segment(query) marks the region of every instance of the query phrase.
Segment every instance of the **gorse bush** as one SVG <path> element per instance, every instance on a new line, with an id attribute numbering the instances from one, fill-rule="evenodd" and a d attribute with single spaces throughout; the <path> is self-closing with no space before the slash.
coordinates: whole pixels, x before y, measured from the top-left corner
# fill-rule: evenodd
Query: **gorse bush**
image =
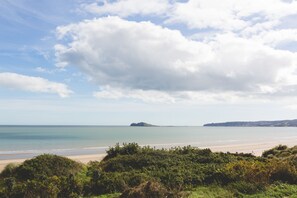
<path id="1" fill-rule="evenodd" d="M 272 182 L 279 181 L 292 184 L 297 184 L 297 168 L 291 161 L 287 160 L 274 160 L 269 162 L 270 167 L 269 168 L 271 169 L 270 180 Z"/>
<path id="2" fill-rule="evenodd" d="M 120 197 L 121 198 L 149 198 L 147 197 L 154 198 L 163 198 L 168 196 L 169 194 L 169 193 L 166 188 L 161 185 L 160 183 L 156 182 L 145 182 L 134 188 L 131 188 L 124 191 Z"/>
<path id="3" fill-rule="evenodd" d="M 27 160 L 19 166 L 14 166 L 10 165 L 4 169 L 0 176 L 2 181 L 2 193 L 0 197 L 29 197 L 27 198 L 36 197 L 77 197 L 82 194 L 84 182 L 79 178 L 80 174 L 86 170 L 83 165 L 67 158 L 59 156 L 44 154 L 30 160 Z"/>
<path id="4" fill-rule="evenodd" d="M 256 157 L 251 154 L 213 152 L 209 149 L 200 149 L 189 146 L 166 149 L 157 149 L 150 147 L 141 147 L 135 142 L 121 145 L 117 144 L 107 150 L 107 156 L 100 162 L 91 162 L 87 165 L 83 165 L 67 158 L 54 155 L 42 155 L 30 160 L 27 160 L 19 166 L 9 165 L 0 173 L 0 197 L 7 197 L 11 198 L 24 197 L 87 197 L 110 194 L 118 195 L 122 193 L 121 197 L 186 197 L 191 189 L 206 189 L 210 186 L 217 188 L 217 193 L 232 195 L 238 197 L 260 193 L 264 193 L 273 186 L 277 190 L 282 189 L 277 187 L 286 184 L 297 185 L 296 147 L 289 148 L 281 145 L 263 153 L 263 157 Z"/>
<path id="5" fill-rule="evenodd" d="M 110 147 L 108 151 L 107 149 L 107 155 L 105 159 L 107 159 L 115 157 L 119 155 L 132 155 L 141 152 L 142 149 L 141 148 L 137 143 L 127 143 L 129 144 L 124 143 L 122 147 L 121 147 L 118 142 L 114 147 Z"/>
<path id="6" fill-rule="evenodd" d="M 288 150 L 288 147 L 285 145 L 279 145 L 273 148 L 263 152 L 262 156 L 265 157 L 271 157 L 275 156 L 279 157 L 284 151 Z"/>
<path id="7" fill-rule="evenodd" d="M 270 168 L 269 164 L 267 163 L 254 160 L 255 161 L 249 161 L 239 160 L 241 161 L 237 161 L 229 163 L 225 166 L 225 172 L 232 182 L 233 181 L 243 181 L 256 184 L 267 185 L 269 182 L 272 170 Z"/>
<path id="8" fill-rule="evenodd" d="M 73 174 L 75 174 L 82 170 L 82 165 L 74 161 L 64 157 L 53 155 L 46 154 L 38 156 L 37 157 L 31 160 L 27 160 L 22 164 L 16 168 L 14 173 L 17 178 L 21 180 L 36 179 L 46 177 L 59 176 L 63 176 L 67 177 Z"/>

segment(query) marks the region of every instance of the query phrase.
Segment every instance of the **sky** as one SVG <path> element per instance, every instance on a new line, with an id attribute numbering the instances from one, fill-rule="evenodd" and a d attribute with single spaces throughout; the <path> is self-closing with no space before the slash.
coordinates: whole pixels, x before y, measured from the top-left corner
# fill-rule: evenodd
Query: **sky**
<path id="1" fill-rule="evenodd" d="M 209 122 L 264 120 L 297 119 L 297 0 L 132 0 L 2 0 L 0 4 L 0 124 L 56 125 L 128 125 L 132 122 L 146 122 L 159 125 L 199 126 Z"/>

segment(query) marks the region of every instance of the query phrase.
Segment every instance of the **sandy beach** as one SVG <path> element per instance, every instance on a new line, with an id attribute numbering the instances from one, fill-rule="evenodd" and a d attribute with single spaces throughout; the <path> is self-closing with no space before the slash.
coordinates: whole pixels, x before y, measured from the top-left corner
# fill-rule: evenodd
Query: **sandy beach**
<path id="1" fill-rule="evenodd" d="M 264 142 L 260 143 L 238 144 L 234 144 L 218 146 L 200 147 L 198 148 L 209 148 L 214 152 L 226 152 L 237 153 L 235 152 L 244 153 L 251 153 L 259 157 L 262 153 L 264 151 L 274 147 L 280 144 L 286 145 L 291 147 L 297 145 L 297 144 L 296 140 L 285 140 L 287 141 L 275 142 Z M 65 156 L 67 157 L 78 162 L 80 162 L 86 164 L 91 161 L 100 161 L 107 155 L 105 154 L 93 154 L 91 155 L 79 155 Z M 28 159 L 10 159 L 8 160 L 0 160 L 0 171 L 2 171 L 6 165 L 12 163 L 19 164 L 23 162 Z"/>
<path id="2" fill-rule="evenodd" d="M 257 156 L 261 155 L 263 151 L 267 150 L 281 144 L 289 146 L 289 147 L 297 145 L 297 141 L 294 139 L 290 139 L 292 140 L 267 142 L 258 143 L 240 144 L 234 144 L 219 146 L 199 147 L 202 148 L 209 148 L 214 152 L 229 152 L 233 153 L 238 152 L 247 153 L 251 153 Z M 107 154 L 94 154 L 90 155 L 79 155 L 65 156 L 76 161 L 86 164 L 91 161 L 101 161 L 104 157 Z M 27 159 L 10 159 L 8 160 L 0 160 L 0 171 L 2 171 L 7 164 L 12 163 L 19 164 L 26 160 Z"/>
<path id="3" fill-rule="evenodd" d="M 65 156 L 67 157 L 78 162 L 80 162 L 86 164 L 91 161 L 100 161 L 107 155 L 103 154 L 95 154 L 93 155 L 81 155 Z M 26 160 L 28 159 L 11 159 L 9 160 L 0 160 L 0 171 L 2 171 L 5 167 L 7 165 L 11 163 L 18 164 L 20 164 Z"/>
<path id="4" fill-rule="evenodd" d="M 225 152 L 229 152 L 233 153 L 237 152 L 242 153 L 251 153 L 255 155 L 256 156 L 261 156 L 261 155 L 263 152 L 264 151 L 272 148 L 278 145 L 283 144 L 281 145 L 286 145 L 290 147 L 297 145 L 297 141 L 295 140 L 286 140 L 288 141 L 276 142 L 267 142 L 252 144 L 254 143 L 246 144 L 242 144 L 223 146 L 216 146 L 208 147 L 214 152 L 220 152 L 218 151 Z"/>

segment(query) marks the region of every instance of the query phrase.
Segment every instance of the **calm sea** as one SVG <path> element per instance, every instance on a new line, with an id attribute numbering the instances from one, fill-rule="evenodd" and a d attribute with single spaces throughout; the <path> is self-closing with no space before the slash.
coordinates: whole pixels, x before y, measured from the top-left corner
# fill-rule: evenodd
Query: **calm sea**
<path id="1" fill-rule="evenodd" d="M 280 128 L 259 127 L 255 128 L 249 127 L 244 128 L 238 127 L 116 127 L 110 126 L 106 127 L 100 126 L 0 126 L 0 160 L 4 159 L 25 158 L 44 153 L 52 153 L 62 155 L 74 155 L 87 154 L 104 153 L 107 148 L 117 143 L 130 142 L 136 142 L 142 145 L 149 145 L 159 147 L 165 147 L 189 145 L 200 147 L 242 144 L 245 143 L 270 142 L 282 143 L 288 140 L 296 140 L 297 145 L 297 128 L 284 127 Z"/>

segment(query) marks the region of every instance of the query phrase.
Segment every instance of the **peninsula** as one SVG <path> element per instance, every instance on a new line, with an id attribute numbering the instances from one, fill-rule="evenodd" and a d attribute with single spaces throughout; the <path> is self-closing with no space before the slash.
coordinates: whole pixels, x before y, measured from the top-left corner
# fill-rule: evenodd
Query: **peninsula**
<path id="1" fill-rule="evenodd" d="M 241 121 L 225 122 L 219 123 L 208 123 L 203 125 L 203 126 L 212 127 L 217 127 L 221 126 L 226 127 L 297 127 L 297 119 L 293 119 L 295 120 L 286 120 L 268 121 L 249 121 L 245 122 Z"/>

